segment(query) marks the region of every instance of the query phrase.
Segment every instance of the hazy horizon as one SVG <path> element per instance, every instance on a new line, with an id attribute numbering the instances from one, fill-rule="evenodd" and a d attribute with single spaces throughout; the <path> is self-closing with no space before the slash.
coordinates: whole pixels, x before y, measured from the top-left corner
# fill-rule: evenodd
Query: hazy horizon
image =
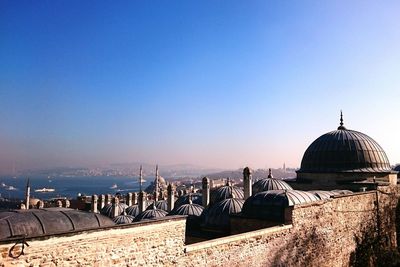
<path id="1" fill-rule="evenodd" d="M 228 2 L 196 1 L 121 1 L 117 3 L 68 1 L 0 1 L 0 108 L 0 173 L 32 168 L 39 169 L 68 166 L 93 166 L 124 162 L 143 162 L 166 165 L 186 163 L 213 168 L 234 169 L 245 166 L 256 168 L 289 166 L 298 168 L 305 150 L 317 137 L 338 127 L 340 110 L 344 112 L 344 123 L 347 128 L 365 133 L 378 142 L 386 152 L 392 165 L 400 162 L 400 145 L 397 103 L 400 98 L 400 30 L 399 3 L 395 1 L 376 2 L 372 1 L 296 2 L 268 1 L 232 1 Z"/>

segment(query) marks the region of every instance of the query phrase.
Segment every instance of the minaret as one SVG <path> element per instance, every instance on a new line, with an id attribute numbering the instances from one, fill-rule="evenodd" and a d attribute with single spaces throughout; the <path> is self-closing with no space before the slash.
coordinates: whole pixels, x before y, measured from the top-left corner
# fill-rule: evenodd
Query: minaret
<path id="1" fill-rule="evenodd" d="M 174 188 L 172 184 L 173 183 L 170 183 L 167 188 L 167 202 L 168 212 L 169 212 L 174 209 Z"/>
<path id="2" fill-rule="evenodd" d="M 341 109 L 340 116 L 340 127 L 339 125 L 338 130 L 346 130 L 345 126 L 344 128 L 343 118 L 343 114 Z"/>
<path id="3" fill-rule="evenodd" d="M 245 167 L 243 171 L 243 178 L 244 196 L 244 201 L 252 195 L 252 176 L 251 171 L 249 167 Z"/>
<path id="4" fill-rule="evenodd" d="M 26 209 L 29 209 L 30 195 L 30 180 L 28 177 L 26 188 L 25 197 L 25 201 Z"/>
<path id="5" fill-rule="evenodd" d="M 154 201 L 158 201 L 159 192 L 158 191 L 159 187 L 158 182 L 159 184 L 159 174 L 158 165 L 156 165 L 156 172 L 155 177 L 154 188 L 155 186 L 154 191 Z"/>
<path id="6" fill-rule="evenodd" d="M 270 167 L 269 169 L 269 173 L 267 178 L 273 178 L 272 171 Z"/>
<path id="7" fill-rule="evenodd" d="M 140 186 L 139 190 L 140 189 L 138 197 L 138 203 L 139 211 L 140 213 L 144 211 L 146 209 L 147 205 L 146 206 L 147 198 L 146 200 L 147 196 L 146 193 L 142 191 L 142 177 L 143 175 L 142 170 L 142 166 L 140 166 L 139 181 Z"/>
<path id="8" fill-rule="evenodd" d="M 209 178 L 205 177 L 202 180 L 202 199 L 203 207 L 205 208 L 209 205 L 210 199 L 210 182 Z"/>

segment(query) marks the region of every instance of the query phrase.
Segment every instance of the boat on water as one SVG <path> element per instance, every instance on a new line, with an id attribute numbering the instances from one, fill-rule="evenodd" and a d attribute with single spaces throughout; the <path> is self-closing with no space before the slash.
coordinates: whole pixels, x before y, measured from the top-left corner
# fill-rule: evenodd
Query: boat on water
<path id="1" fill-rule="evenodd" d="M 46 193 L 49 192 L 53 192 L 56 190 L 53 188 L 42 188 L 40 189 L 36 189 L 33 191 L 38 192 Z"/>
<path id="2" fill-rule="evenodd" d="M 117 189 L 118 188 L 117 184 L 113 184 L 110 188 L 111 189 Z"/>

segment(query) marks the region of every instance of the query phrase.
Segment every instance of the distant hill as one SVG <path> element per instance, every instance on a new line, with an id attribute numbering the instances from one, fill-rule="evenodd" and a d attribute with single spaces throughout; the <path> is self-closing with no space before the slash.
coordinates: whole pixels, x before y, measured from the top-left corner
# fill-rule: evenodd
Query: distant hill
<path id="1" fill-rule="evenodd" d="M 229 177 L 230 178 L 234 180 L 239 180 L 243 178 L 243 169 L 237 169 L 239 170 L 223 171 L 215 173 L 211 173 L 204 176 L 206 176 L 212 179 L 225 179 Z M 286 169 L 286 173 L 283 169 L 270 169 L 272 170 L 272 174 L 274 178 L 284 179 L 285 178 L 292 178 L 296 177 L 296 174 L 294 169 Z M 258 170 L 253 170 L 252 173 L 253 179 L 257 180 L 258 179 L 267 178 L 269 173 L 268 169 L 256 169 Z"/>

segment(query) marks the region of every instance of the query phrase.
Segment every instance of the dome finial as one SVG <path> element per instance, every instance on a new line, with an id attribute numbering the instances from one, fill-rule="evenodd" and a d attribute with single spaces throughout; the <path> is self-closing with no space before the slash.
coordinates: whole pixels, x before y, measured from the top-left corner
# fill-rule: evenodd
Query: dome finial
<path id="1" fill-rule="evenodd" d="M 343 114 L 341 109 L 340 114 L 340 127 L 339 125 L 338 130 L 346 130 L 346 128 L 342 125 L 344 125 L 343 120 Z"/>

